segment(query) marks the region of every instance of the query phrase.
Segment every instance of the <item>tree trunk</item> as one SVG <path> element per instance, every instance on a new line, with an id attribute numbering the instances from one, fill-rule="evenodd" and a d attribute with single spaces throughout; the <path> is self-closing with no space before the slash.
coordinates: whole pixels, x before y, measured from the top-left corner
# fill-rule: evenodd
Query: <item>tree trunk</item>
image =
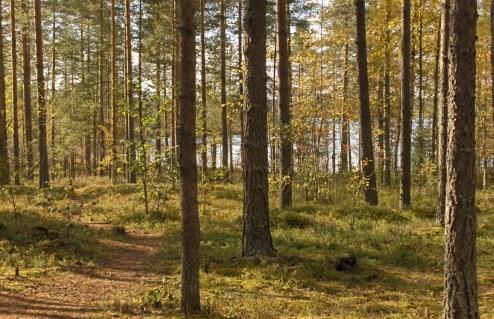
<path id="1" fill-rule="evenodd" d="M 111 43 L 112 41 L 111 50 L 111 84 L 110 88 L 111 92 L 110 96 L 111 100 L 112 126 L 112 143 L 111 147 L 112 165 L 111 173 L 112 183 L 116 185 L 117 181 L 118 166 L 117 149 L 119 143 L 118 138 L 118 116 L 117 93 L 117 78 L 116 61 L 117 57 L 116 48 L 116 39 L 117 35 L 116 24 L 116 7 L 115 0 L 112 0 L 111 17 Z"/>
<path id="2" fill-rule="evenodd" d="M 288 35 L 287 12 L 287 7 L 286 0 L 277 0 L 277 17 L 278 39 L 279 67 L 278 65 L 279 87 L 279 95 L 280 137 L 281 188 L 280 201 L 281 208 L 284 209 L 291 207 L 292 203 L 292 180 L 293 176 L 292 159 L 293 148 L 291 140 L 291 125 L 289 79 Z"/>
<path id="3" fill-rule="evenodd" d="M 52 107 L 51 116 L 51 156 L 52 178 L 54 179 L 56 174 L 55 170 L 56 164 L 56 155 L 55 157 L 56 149 L 56 126 L 55 119 L 56 119 L 54 107 L 56 91 L 56 58 L 57 60 L 56 51 L 56 0 L 53 4 L 52 12 L 53 16 L 52 23 L 52 51 L 51 82 L 51 103 Z"/>
<path id="4" fill-rule="evenodd" d="M 8 153 L 8 142 L 6 118 L 6 94 L 5 75 L 3 43 L 3 22 L 0 16 L 0 83 L 0 185 L 8 185 L 10 182 L 10 171 Z M 0 7 L 3 2 L 0 1 Z"/>
<path id="5" fill-rule="evenodd" d="M 142 179 L 144 196 L 145 208 L 145 213 L 148 214 L 149 212 L 148 198 L 147 181 L 147 151 L 145 135 L 144 117 L 142 89 L 143 78 L 142 73 L 142 48 L 143 46 L 142 41 L 143 7 L 142 0 L 139 0 L 139 11 L 138 34 L 138 102 L 139 124 L 139 136 L 140 148 L 141 148 L 139 153 L 140 157 L 140 165 L 142 165 Z"/>
<path id="6" fill-rule="evenodd" d="M 402 122 L 401 127 L 401 144 L 402 146 L 400 162 L 401 160 L 401 174 L 400 205 L 402 209 L 408 209 L 411 202 L 410 188 L 411 180 L 411 128 L 411 101 L 410 68 L 410 53 L 411 49 L 410 30 L 410 0 L 403 0 L 402 17 L 402 64 L 401 79 L 402 83 L 401 102 L 401 118 Z"/>
<path id="7" fill-rule="evenodd" d="M 127 58 L 126 73 L 126 79 L 127 103 L 128 121 L 129 155 L 128 165 L 129 173 L 129 183 L 137 183 L 135 160 L 136 161 L 135 129 L 134 120 L 134 90 L 132 66 L 132 37 L 130 4 L 130 0 L 125 0 L 125 16 L 126 38 L 126 54 Z"/>
<path id="8" fill-rule="evenodd" d="M 366 31 L 365 18 L 365 5 L 364 0 L 355 0 L 356 15 L 357 21 L 357 56 L 358 62 L 359 84 L 360 118 L 362 155 L 361 159 L 362 167 L 362 172 L 365 184 L 364 189 L 365 201 L 369 204 L 374 205 L 378 205 L 378 197 L 376 183 L 375 167 L 372 136 L 372 123 L 369 102 L 367 59 Z"/>
<path id="9" fill-rule="evenodd" d="M 38 96 L 39 129 L 39 185 L 41 189 L 49 186 L 49 170 L 47 146 L 47 135 L 46 118 L 47 114 L 46 105 L 45 80 L 44 76 L 43 57 L 43 38 L 42 23 L 41 0 L 34 0 L 35 8 L 35 20 L 36 42 L 36 62 L 37 74 Z"/>
<path id="10" fill-rule="evenodd" d="M 435 164 L 437 161 L 437 154 L 438 132 L 438 115 L 439 111 L 438 107 L 439 103 L 439 81 L 440 59 L 441 37 L 441 23 L 439 23 L 437 35 L 437 39 L 435 59 L 434 76 L 434 85 L 433 108 L 432 130 L 431 137 L 431 154 L 430 158 Z"/>
<path id="11" fill-rule="evenodd" d="M 391 184 L 392 155 L 391 150 L 391 94 L 390 90 L 391 86 L 390 80 L 391 64 L 391 28 L 390 24 L 391 14 L 390 0 L 387 0 L 385 4 L 385 20 L 386 28 L 385 33 L 384 64 L 384 101 L 383 124 L 384 152 L 384 162 L 383 185 L 388 188 Z"/>
<path id="12" fill-rule="evenodd" d="M 446 165 L 447 158 L 448 122 L 448 113 L 449 71 L 449 53 L 450 11 L 450 0 L 443 0 L 442 7 L 441 39 L 440 78 L 440 95 L 439 106 L 440 116 L 439 127 L 438 170 L 439 174 L 438 195 L 438 202 L 436 216 L 436 221 L 438 225 L 444 225 L 446 197 L 447 170 Z"/>
<path id="13" fill-rule="evenodd" d="M 422 0 L 419 0 L 418 9 L 418 18 L 419 22 L 418 33 L 419 42 L 418 47 L 418 64 L 419 68 L 418 81 L 419 98 L 418 102 L 419 106 L 418 139 L 417 151 L 418 159 L 418 163 L 419 169 L 424 163 L 425 156 L 424 133 L 424 96 L 423 79 L 424 77 L 423 62 L 423 13 Z"/>
<path id="14" fill-rule="evenodd" d="M 476 234 L 475 183 L 475 117 L 476 35 L 477 1 L 451 0 L 449 60 L 449 84 L 448 103 L 449 107 L 448 128 L 447 185 L 446 214 L 445 275 L 445 288 L 444 319 L 451 319 L 462 318 L 469 319 L 479 319 L 478 296 L 476 261 Z"/>
<path id="15" fill-rule="evenodd" d="M 180 73 L 181 77 L 180 90 L 179 135 L 178 135 L 181 184 L 182 232 L 182 300 L 181 305 L 183 313 L 188 314 L 200 311 L 199 279 L 200 247 L 200 229 L 197 196 L 196 134 L 196 113 L 195 108 L 196 96 L 195 92 L 196 86 L 195 24 L 195 0 L 181 0 L 180 5 L 181 20 L 180 35 L 181 44 Z"/>
<path id="16" fill-rule="evenodd" d="M 201 0 L 201 14 L 200 18 L 201 38 L 201 110 L 202 132 L 202 146 L 201 151 L 202 169 L 204 174 L 207 174 L 207 109 L 207 98 L 206 65 L 206 60 L 205 25 L 205 4 L 206 0 Z"/>
<path id="17" fill-rule="evenodd" d="M 221 96 L 221 108 L 222 142 L 222 166 L 224 170 L 228 169 L 228 130 L 227 113 L 227 109 L 226 102 L 227 104 L 226 87 L 226 27 L 225 4 L 224 0 L 220 0 L 220 64 Z"/>
<path id="18" fill-rule="evenodd" d="M 13 136 L 14 176 L 14 185 L 20 185 L 20 164 L 19 157 L 20 159 L 19 138 L 18 115 L 18 99 L 17 66 L 17 48 L 16 15 L 15 0 L 10 0 L 11 14 L 11 47 L 12 81 L 12 94 Z"/>
<path id="19" fill-rule="evenodd" d="M 26 148 L 26 178 L 31 181 L 34 179 L 33 169 L 33 143 L 32 120 L 32 104 L 31 81 L 31 58 L 30 49 L 29 26 L 29 18 L 30 16 L 27 4 L 27 0 L 21 0 L 21 9 L 23 14 L 22 35 L 23 66 L 23 84 L 24 116 L 24 120 Z"/>
<path id="20" fill-rule="evenodd" d="M 99 28 L 99 48 L 98 46 L 99 54 L 99 118 L 98 122 L 99 128 L 99 161 L 101 166 L 102 162 L 106 155 L 105 132 L 105 120 L 104 107 L 105 109 L 104 100 L 104 70 L 106 70 L 104 67 L 104 34 L 103 26 L 104 20 L 104 1 L 100 0 L 100 19 L 101 23 Z M 103 177 L 105 173 L 103 168 L 100 166 L 99 176 Z"/>
<path id="21" fill-rule="evenodd" d="M 349 44 L 347 38 L 345 45 L 344 61 L 343 82 L 343 97 L 342 114 L 341 137 L 340 164 L 340 168 L 341 172 L 348 172 L 349 170 L 348 156 L 349 148 L 348 142 L 349 140 L 349 124 L 347 112 L 348 104 L 348 86 L 349 78 L 348 80 L 349 66 Z"/>
<path id="22" fill-rule="evenodd" d="M 245 132 L 245 187 L 244 210 L 243 241 L 243 249 L 242 254 L 246 256 L 259 255 L 272 255 L 274 251 L 271 234 L 269 216 L 268 179 L 267 104 L 266 44 L 266 0 L 246 0 L 244 23 L 246 44 L 245 49 L 245 83 L 246 87 L 245 96 L 246 121 Z"/>

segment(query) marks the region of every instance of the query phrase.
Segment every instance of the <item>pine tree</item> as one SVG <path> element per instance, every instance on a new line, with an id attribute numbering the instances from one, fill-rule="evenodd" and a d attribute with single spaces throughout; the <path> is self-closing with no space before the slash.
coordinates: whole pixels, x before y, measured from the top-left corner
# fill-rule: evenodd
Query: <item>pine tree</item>
<path id="1" fill-rule="evenodd" d="M 476 258 L 476 230 L 477 226 L 475 202 L 475 169 L 476 163 L 475 148 L 476 138 L 475 134 L 476 66 L 476 35 L 477 1 L 452 0 L 450 13 L 449 52 L 448 135 L 446 206 L 445 226 L 446 230 L 445 259 L 445 284 L 444 319 L 451 319 L 461 318 L 470 319 L 480 319 L 478 297 Z"/>

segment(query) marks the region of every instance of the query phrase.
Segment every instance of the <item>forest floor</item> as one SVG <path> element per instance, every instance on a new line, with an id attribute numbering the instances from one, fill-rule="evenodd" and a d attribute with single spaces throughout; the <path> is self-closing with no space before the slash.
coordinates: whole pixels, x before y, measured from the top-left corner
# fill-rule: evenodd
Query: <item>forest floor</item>
<path id="1" fill-rule="evenodd" d="M 397 210 L 397 190 L 381 191 L 381 207 L 369 207 L 349 197 L 350 191 L 340 186 L 336 198 L 311 201 L 296 197 L 296 206 L 288 211 L 271 210 L 272 233 L 278 255 L 271 258 L 241 258 L 242 202 L 241 184 L 210 184 L 201 188 L 201 293 L 204 318 L 440 318 L 442 296 L 443 230 L 434 225 L 434 203 L 437 197 L 424 189 L 414 192 L 415 205 L 408 211 Z M 13 213 L 12 196 L 7 192 L 0 194 L 0 318 L 180 318 L 179 305 L 180 279 L 180 216 L 178 196 L 172 193 L 160 211 L 156 211 L 154 201 L 149 215 L 144 213 L 140 186 L 110 186 L 105 179 L 82 179 L 73 186 L 55 185 L 50 190 L 42 192 L 28 186 L 14 189 L 17 215 Z M 479 214 L 478 255 L 480 301 L 483 318 L 494 318 L 494 216 L 491 209 L 494 198 L 494 189 L 479 191 L 477 206 Z M 357 268 L 341 272 L 335 269 L 338 258 L 349 254 L 357 257 Z M 272 207 L 276 207 L 276 198 L 273 192 Z M 21 276 L 14 276 L 17 266 Z"/>

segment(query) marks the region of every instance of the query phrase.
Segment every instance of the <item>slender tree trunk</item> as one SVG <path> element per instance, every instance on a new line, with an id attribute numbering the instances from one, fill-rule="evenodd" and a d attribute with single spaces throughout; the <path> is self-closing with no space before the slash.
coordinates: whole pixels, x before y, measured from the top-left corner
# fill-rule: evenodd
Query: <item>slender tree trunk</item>
<path id="1" fill-rule="evenodd" d="M 52 179 L 54 179 L 56 174 L 55 170 L 56 164 L 56 125 L 55 120 L 56 118 L 54 105 L 55 101 L 56 89 L 56 58 L 57 60 L 56 51 L 56 0 L 53 4 L 52 12 L 53 16 L 52 23 L 52 54 L 51 85 L 51 104 L 52 108 L 51 113 L 51 159 L 52 175 Z"/>
<path id="2" fill-rule="evenodd" d="M 179 116 L 180 104 L 179 92 L 180 90 L 180 83 L 178 79 L 180 78 L 180 70 L 179 66 L 180 62 L 180 43 L 178 26 L 179 12 L 179 4 L 180 0 L 174 0 L 174 4 L 173 8 L 174 12 L 173 27 L 173 56 L 172 60 L 174 72 L 173 77 L 172 75 L 173 81 L 174 99 L 174 103 L 172 107 L 171 122 L 172 147 L 173 147 L 176 155 L 177 147 L 177 120 Z"/>
<path id="3" fill-rule="evenodd" d="M 340 164 L 340 168 L 341 172 L 348 172 L 349 170 L 348 156 L 349 148 L 348 142 L 349 140 L 349 124 L 347 112 L 348 105 L 348 84 L 349 80 L 348 76 L 349 70 L 349 43 L 347 38 L 345 45 L 344 59 L 343 82 L 343 99 L 342 112 L 341 137 Z"/>
<path id="4" fill-rule="evenodd" d="M 202 169 L 204 174 L 206 175 L 208 166 L 207 165 L 207 93 L 206 70 L 206 60 L 205 25 L 205 4 L 206 0 L 201 0 L 201 14 L 200 18 L 201 38 L 201 111 L 202 133 L 202 146 L 201 151 Z"/>
<path id="5" fill-rule="evenodd" d="M 293 173 L 292 162 L 293 150 L 291 134 L 291 125 L 289 79 L 289 71 L 288 41 L 287 6 L 286 0 L 277 0 L 277 17 L 278 39 L 279 67 L 278 65 L 279 87 L 279 95 L 280 137 L 280 146 L 281 182 L 280 205 L 283 210 L 292 206 L 292 181 Z"/>
<path id="6" fill-rule="evenodd" d="M 401 143 L 402 147 L 401 152 L 401 172 L 400 205 L 402 209 L 406 209 L 410 207 L 411 199 L 410 193 L 411 175 L 411 120 L 412 115 L 411 108 L 411 96 L 410 73 L 410 54 L 411 50 L 410 29 L 410 0 L 403 0 L 402 17 L 402 59 L 403 57 L 401 76 L 402 85 L 401 100 L 401 118 L 402 122 L 401 127 Z"/>
<path id="7" fill-rule="evenodd" d="M 391 184 L 392 157 L 391 148 L 391 94 L 390 90 L 391 86 L 390 80 L 391 64 L 391 28 L 390 24 L 391 14 L 391 5 L 390 0 L 386 0 L 385 5 L 385 22 L 386 26 L 385 33 L 385 44 L 384 52 L 385 56 L 384 75 L 384 105 L 383 120 L 384 154 L 384 162 L 383 185 L 388 188 Z"/>
<path id="8" fill-rule="evenodd" d="M 220 62 L 221 68 L 220 72 L 221 88 L 221 112 L 222 134 L 222 166 L 224 170 L 228 169 L 228 130 L 227 111 L 226 80 L 226 18 L 225 13 L 226 9 L 224 0 L 220 0 Z"/>
<path id="9" fill-rule="evenodd" d="M 17 52 L 16 7 L 15 9 L 16 4 L 15 0 L 10 0 L 11 16 L 11 53 L 12 75 L 12 105 L 13 135 L 14 175 L 14 185 L 20 185 L 20 164 L 19 157 L 20 159 L 19 137 L 18 114 L 18 97 L 17 62 Z"/>
<path id="10" fill-rule="evenodd" d="M 29 18 L 30 16 L 27 4 L 27 0 L 21 0 L 21 9 L 23 14 L 22 35 L 23 66 L 23 89 L 25 133 L 26 149 L 26 178 L 30 181 L 34 180 L 33 167 L 33 143 L 32 120 L 32 104 L 31 81 L 31 58 L 30 49 L 29 26 Z"/>
<path id="11" fill-rule="evenodd" d="M 372 135 L 372 123 L 369 102 L 367 59 L 366 31 L 365 16 L 365 5 L 364 0 L 355 0 L 355 4 L 357 21 L 357 52 L 359 79 L 360 122 L 361 132 L 361 138 L 362 156 L 361 160 L 363 177 L 365 181 L 364 191 L 365 199 L 368 204 L 374 205 L 378 205 L 378 198 L 376 180 Z"/>
<path id="12" fill-rule="evenodd" d="M 10 171 L 8 153 L 8 143 L 6 113 L 6 94 L 5 75 L 3 43 L 3 24 L 2 17 L 0 17 L 0 85 L 0 185 L 8 185 L 10 182 Z M 0 6 L 2 5 L 2 1 L 0 0 Z"/>
<path id="13" fill-rule="evenodd" d="M 445 287 L 444 318 L 449 319 L 463 318 L 468 319 L 479 319 L 478 295 L 476 261 L 476 234 L 475 183 L 475 119 L 476 35 L 477 1 L 451 0 L 449 60 L 449 86 L 448 103 L 449 107 L 448 126 L 447 185 L 446 212 L 445 224 L 446 228 L 445 261 Z"/>
<path id="14" fill-rule="evenodd" d="M 115 0 L 112 0 L 111 17 L 111 84 L 110 88 L 111 94 L 110 93 L 112 120 L 112 143 L 111 147 L 112 165 L 111 172 L 112 183 L 116 185 L 117 181 L 118 166 L 117 149 L 119 143 L 118 138 L 118 116 L 117 93 L 117 78 L 116 61 L 117 57 L 116 48 L 116 7 Z"/>
<path id="15" fill-rule="evenodd" d="M 36 53 L 36 59 L 38 94 L 39 132 L 39 187 L 44 188 L 49 186 L 49 170 L 47 146 L 47 137 L 46 116 L 47 118 L 46 102 L 45 83 L 43 61 L 43 38 L 42 23 L 41 0 L 34 0 L 35 7 Z"/>
<path id="16" fill-rule="evenodd" d="M 448 105 L 449 83 L 449 54 L 450 12 L 450 0 L 443 0 L 442 7 L 441 39 L 440 78 L 440 93 L 439 106 L 440 114 L 439 129 L 438 170 L 439 174 L 438 195 L 438 201 L 436 217 L 437 224 L 443 226 L 445 221 L 447 170 L 447 164 L 448 122 Z"/>
<path id="17" fill-rule="evenodd" d="M 437 39 L 435 59 L 434 76 L 434 85 L 433 108 L 432 128 L 431 139 L 431 154 L 430 158 L 435 164 L 437 161 L 437 153 L 438 131 L 438 117 L 439 109 L 438 111 L 439 99 L 439 81 L 440 59 L 441 37 L 441 23 L 439 23 L 437 35 Z"/>
<path id="18" fill-rule="evenodd" d="M 423 80 L 424 76 L 423 63 L 423 7 L 423 0 L 419 0 L 418 11 L 418 21 L 419 19 L 418 34 L 419 42 L 418 46 L 419 53 L 418 62 L 419 70 L 418 79 L 419 101 L 418 99 L 419 108 L 418 139 L 418 147 L 417 151 L 418 155 L 418 164 L 420 168 L 424 163 L 425 154 L 424 135 L 424 93 Z"/>
<path id="19" fill-rule="evenodd" d="M 268 169 L 267 112 L 267 85 L 266 62 L 266 0 L 247 0 L 245 10 L 245 37 L 246 41 L 245 54 L 245 82 L 246 86 L 245 97 L 246 110 L 245 143 L 245 187 L 244 210 L 243 239 L 243 248 L 242 252 L 243 256 L 262 255 L 272 255 L 274 251 L 270 229 L 268 189 Z"/>
<path id="20" fill-rule="evenodd" d="M 129 159 L 128 163 L 129 175 L 129 183 L 136 183 L 137 179 L 135 163 L 136 159 L 135 131 L 134 118 L 134 86 L 133 82 L 132 59 L 132 37 L 130 4 L 130 0 L 125 0 L 125 15 L 126 37 L 126 50 L 127 60 L 126 71 L 127 101 L 128 117 Z"/>
<path id="21" fill-rule="evenodd" d="M 100 165 L 99 176 L 104 177 L 105 173 L 101 166 L 102 162 L 106 155 L 105 132 L 105 121 L 104 88 L 104 70 L 107 70 L 104 67 L 104 62 L 105 58 L 104 51 L 104 32 L 103 28 L 104 18 L 104 0 L 100 0 L 100 19 L 101 23 L 99 27 L 99 48 L 98 46 L 99 54 L 99 118 L 98 122 L 99 128 L 99 159 Z"/>
<path id="22" fill-rule="evenodd" d="M 199 279 L 200 247 L 200 229 L 197 196 L 196 134 L 196 113 L 195 109 L 196 95 L 196 81 L 195 24 L 195 0 L 180 0 L 181 21 L 180 34 L 181 45 L 180 72 L 181 77 L 180 90 L 179 135 L 179 157 L 181 184 L 182 232 L 182 300 L 181 305 L 183 313 L 188 314 L 200 311 Z"/>
<path id="23" fill-rule="evenodd" d="M 143 12 L 143 5 L 142 0 L 139 0 L 139 11 L 138 34 L 138 101 L 139 123 L 139 129 L 140 149 L 141 164 L 143 168 L 142 179 L 144 195 L 145 209 L 145 213 L 148 214 L 149 212 L 147 182 L 147 152 L 145 134 L 143 106 L 142 87 L 143 80 L 142 73 L 142 34 Z"/>

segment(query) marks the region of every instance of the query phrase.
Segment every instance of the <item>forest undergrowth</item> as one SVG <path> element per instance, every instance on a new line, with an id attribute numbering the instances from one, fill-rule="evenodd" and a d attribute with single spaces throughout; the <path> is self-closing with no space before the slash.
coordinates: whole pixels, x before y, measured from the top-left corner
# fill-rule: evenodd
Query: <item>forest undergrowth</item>
<path id="1" fill-rule="evenodd" d="M 294 208 L 287 211 L 271 210 L 271 226 L 276 253 L 274 257 L 240 258 L 242 227 L 242 186 L 238 183 L 211 183 L 200 188 L 201 240 L 201 284 L 203 311 L 201 316 L 207 318 L 439 318 L 442 309 L 443 275 L 443 229 L 435 225 L 435 204 L 437 197 L 434 192 L 425 188 L 414 193 L 414 207 L 403 212 L 393 203 L 398 203 L 396 189 L 381 190 L 381 204 L 378 209 L 353 199 L 349 192 L 339 192 L 322 201 L 296 197 Z M 170 193 L 160 209 L 152 202 L 150 213 L 145 215 L 140 187 L 126 185 L 110 186 L 106 179 L 89 178 L 79 180 L 72 186 L 54 184 L 49 190 L 37 190 L 34 186 L 16 187 L 1 194 L 0 209 L 0 318 L 35 317 L 41 313 L 80 318 L 106 318 L 113 316 L 128 318 L 180 318 L 180 213 L 177 193 Z M 478 192 L 478 268 L 481 309 L 484 318 L 494 318 L 494 217 L 489 209 L 494 198 L 494 188 Z M 84 303 L 77 304 L 78 297 L 69 293 L 91 295 L 96 286 L 105 286 L 97 300 L 85 298 Z M 56 298 L 59 306 L 36 311 L 36 298 L 42 298 L 45 305 Z M 52 287 L 59 287 L 72 304 L 66 306 Z M 6 296 L 29 298 L 33 302 L 22 304 L 9 301 Z M 355 258 L 356 266 L 337 267 L 347 257 Z M 277 195 L 271 193 L 271 207 L 277 207 Z M 43 286 L 50 279 L 52 286 Z"/>

